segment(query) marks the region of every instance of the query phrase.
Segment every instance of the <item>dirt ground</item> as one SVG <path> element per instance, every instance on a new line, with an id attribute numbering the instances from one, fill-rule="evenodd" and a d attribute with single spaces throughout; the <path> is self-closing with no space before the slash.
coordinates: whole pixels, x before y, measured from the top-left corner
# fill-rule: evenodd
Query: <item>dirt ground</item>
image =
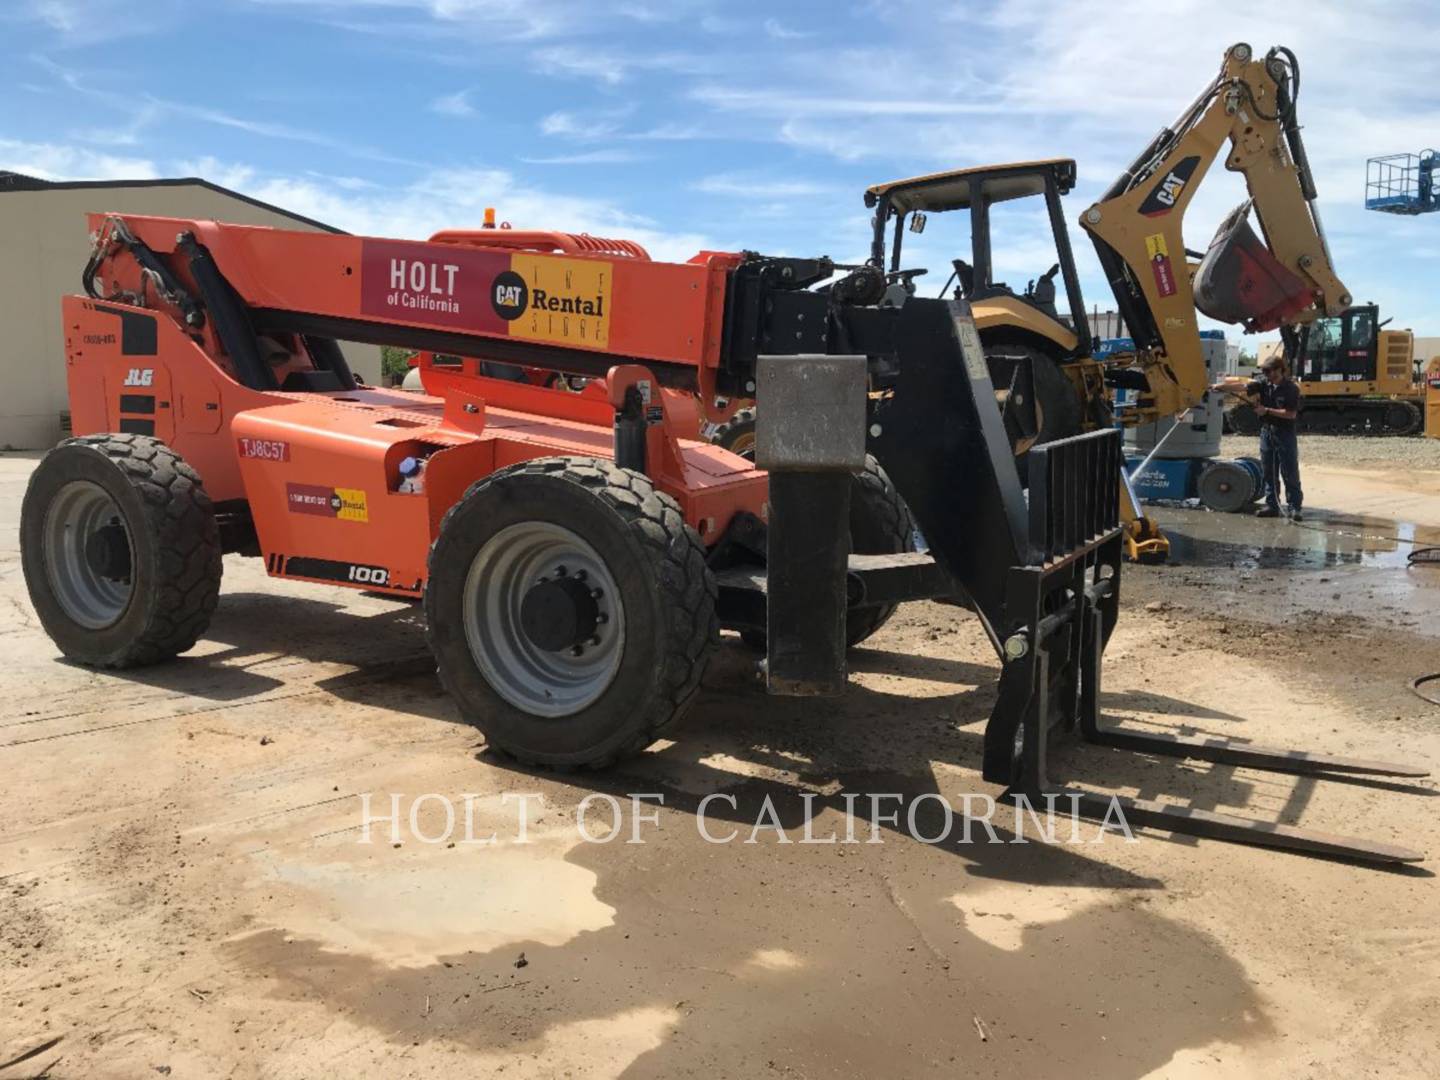
<path id="1" fill-rule="evenodd" d="M 1440 1036 L 1440 886 L 1426 866 L 1390 870 L 1147 832 L 1133 843 L 1083 824 L 1080 843 L 921 843 L 900 826 L 858 827 L 856 843 L 801 843 L 808 795 L 815 838 L 844 834 L 844 796 L 892 792 L 925 809 L 919 832 L 933 835 L 939 799 L 998 792 L 977 775 L 981 733 L 995 695 L 996 659 L 966 611 L 912 604 L 853 658 L 852 691 L 839 702 L 768 700 L 752 680 L 753 656 L 733 641 L 716 657 L 699 704 L 668 740 L 612 774 L 553 775 L 520 770 L 490 756 L 439 690 L 414 608 L 369 595 L 268 581 L 259 562 L 228 558 L 222 602 L 209 636 L 185 659 L 146 671 L 105 675 L 62 663 L 36 623 L 22 585 L 15 528 L 32 454 L 0 457 L 0 870 L 0 1062 L 58 1037 L 49 1051 L 0 1072 L 0 1080 L 49 1070 L 50 1077 L 954 1077 L 1431 1077 Z M 1351 755 L 1440 764 L 1440 710 L 1409 693 L 1409 679 L 1440 667 L 1440 569 L 1405 569 L 1410 544 L 1440 541 L 1440 474 L 1355 456 L 1306 468 L 1312 512 L 1301 525 L 1172 509 L 1158 514 L 1176 542 L 1173 566 L 1126 568 L 1124 615 L 1107 657 L 1103 705 L 1110 720 Z M 1407 845 L 1440 860 L 1435 783 L 1328 782 L 1078 747 L 1056 758 L 1051 772 L 1091 787 Z M 623 828 L 611 843 L 585 842 L 575 824 L 583 800 L 592 837 L 609 831 L 608 795 L 619 800 Z M 365 841 L 363 796 L 378 816 L 399 796 L 399 845 L 382 821 Z M 636 823 L 629 794 L 664 796 L 654 824 Z M 706 824 L 721 844 L 700 836 L 695 812 L 708 794 Z M 1014 820 L 1000 813 L 998 838 L 1014 840 Z"/>

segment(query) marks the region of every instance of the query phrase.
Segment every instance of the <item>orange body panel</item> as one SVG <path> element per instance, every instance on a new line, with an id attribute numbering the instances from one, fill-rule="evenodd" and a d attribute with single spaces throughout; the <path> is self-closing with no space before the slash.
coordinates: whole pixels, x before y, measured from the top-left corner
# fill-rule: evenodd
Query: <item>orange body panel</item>
<path id="1" fill-rule="evenodd" d="M 425 584 L 427 555 L 446 512 L 474 482 L 507 465 L 539 457 L 574 454 L 608 459 L 613 453 L 614 396 L 632 384 L 643 388 L 650 407 L 649 462 L 656 485 L 675 499 L 707 545 L 716 542 L 738 510 L 765 515 L 766 477 L 743 459 L 699 441 L 695 398 L 664 389 L 638 364 L 619 366 L 578 393 L 483 377 L 473 360 L 448 369 L 427 364 L 424 395 L 371 387 L 335 392 L 258 391 L 240 384 L 215 356 L 209 333 L 191 333 L 166 310 L 70 296 L 63 305 L 73 432 L 121 431 L 150 434 L 166 442 L 201 473 L 208 493 L 222 510 L 247 506 L 270 574 L 417 596 Z M 524 267 L 532 295 L 550 285 L 609 288 L 601 315 L 573 315 L 590 325 L 521 327 L 533 340 L 550 333 L 563 345 L 699 365 L 711 344 L 705 324 L 717 315 L 710 265 L 672 265 L 591 255 L 482 254 Z M 125 218 L 133 233 L 158 252 L 172 251 L 178 231 L 191 230 L 212 250 L 231 284 L 253 306 L 368 319 L 361 282 L 366 245 L 383 244 L 383 253 L 416 251 L 412 266 L 436 246 L 161 219 Z M 406 457 L 424 459 L 422 488 L 407 491 L 399 468 Z M 387 320 L 441 327 L 426 313 Z"/>

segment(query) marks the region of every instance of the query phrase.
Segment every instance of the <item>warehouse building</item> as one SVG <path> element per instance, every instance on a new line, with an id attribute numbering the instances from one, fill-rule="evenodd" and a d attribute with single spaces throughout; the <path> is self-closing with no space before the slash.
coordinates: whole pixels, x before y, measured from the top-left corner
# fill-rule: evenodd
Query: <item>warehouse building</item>
<path id="1" fill-rule="evenodd" d="M 0 170 L 0 291 L 0 426 L 0 449 L 38 449 L 51 447 L 62 437 L 68 409 L 60 297 L 81 291 L 80 276 L 91 250 L 85 214 L 109 211 L 216 220 L 308 231 L 342 231 L 197 178 L 120 181 L 51 182 Z M 344 343 L 343 348 L 352 370 L 367 381 L 379 381 L 381 355 L 377 347 Z"/>

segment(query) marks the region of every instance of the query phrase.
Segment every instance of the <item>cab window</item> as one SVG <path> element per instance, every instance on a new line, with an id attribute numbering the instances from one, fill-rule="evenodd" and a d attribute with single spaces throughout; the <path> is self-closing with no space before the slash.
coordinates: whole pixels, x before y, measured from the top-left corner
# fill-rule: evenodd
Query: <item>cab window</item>
<path id="1" fill-rule="evenodd" d="M 1354 313 L 1351 320 L 1349 348 L 1354 349 L 1368 348 L 1374 340 L 1375 327 L 1373 313 L 1367 310 Z"/>
<path id="2" fill-rule="evenodd" d="M 1343 327 L 1341 318 L 1324 318 L 1310 324 L 1305 344 L 1303 373 L 1305 377 L 1312 379 L 1322 379 L 1327 375 L 1343 375 L 1342 339 Z"/>

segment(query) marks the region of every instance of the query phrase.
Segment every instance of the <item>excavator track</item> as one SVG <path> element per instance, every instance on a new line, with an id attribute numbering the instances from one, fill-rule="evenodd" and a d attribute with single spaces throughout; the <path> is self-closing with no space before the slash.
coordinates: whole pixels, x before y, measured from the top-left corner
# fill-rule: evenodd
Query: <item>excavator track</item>
<path id="1" fill-rule="evenodd" d="M 1379 399 L 1343 398 L 1339 399 L 1305 399 L 1298 421 L 1298 431 L 1302 434 L 1365 435 L 1407 436 L 1419 434 L 1424 427 L 1424 413 L 1420 406 L 1408 399 Z M 1259 421 L 1250 405 L 1240 404 L 1228 410 L 1226 416 L 1227 429 L 1235 434 L 1252 435 L 1259 433 Z"/>

